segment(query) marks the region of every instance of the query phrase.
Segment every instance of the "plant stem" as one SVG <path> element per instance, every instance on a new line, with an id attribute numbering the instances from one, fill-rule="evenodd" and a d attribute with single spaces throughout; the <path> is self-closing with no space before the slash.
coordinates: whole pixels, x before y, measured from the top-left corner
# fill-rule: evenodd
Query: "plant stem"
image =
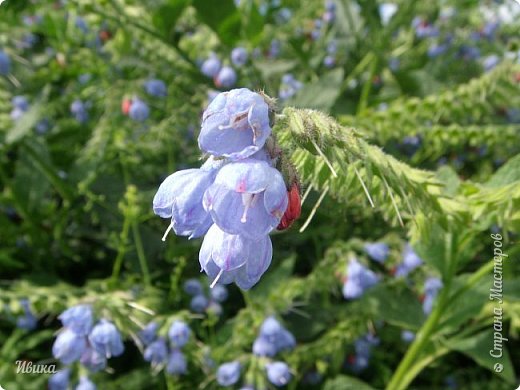
<path id="1" fill-rule="evenodd" d="M 357 115 L 361 112 L 366 108 L 368 104 L 368 100 L 373 82 L 373 78 L 377 69 L 378 61 L 377 57 L 372 57 L 369 71 L 368 78 L 363 86 L 357 110 Z"/>
<path id="2" fill-rule="evenodd" d="M 416 338 L 406 353 L 393 376 L 387 386 L 385 390 L 399 390 L 406 389 L 419 372 L 421 367 L 413 367 L 418 364 L 419 356 L 437 329 L 437 325 L 441 317 L 449 303 L 452 274 L 455 268 L 454 263 L 456 259 L 453 252 L 453 235 L 448 231 L 445 241 L 445 259 L 450 269 L 446 276 L 446 281 L 432 312 L 417 334 Z"/>
<path id="3" fill-rule="evenodd" d="M 151 282 L 149 271 L 148 269 L 146 256 L 143 247 L 140 232 L 138 226 L 136 222 L 131 222 L 133 236 L 136 248 L 138 258 L 145 285 L 150 286 Z"/>
<path id="4" fill-rule="evenodd" d="M 125 216 L 123 223 L 123 227 L 120 235 L 120 239 L 119 244 L 117 250 L 117 254 L 116 258 L 114 262 L 113 269 L 111 277 L 111 282 L 114 283 L 116 282 L 119 276 L 123 261 L 126 253 L 127 239 L 131 223 L 129 217 Z"/>

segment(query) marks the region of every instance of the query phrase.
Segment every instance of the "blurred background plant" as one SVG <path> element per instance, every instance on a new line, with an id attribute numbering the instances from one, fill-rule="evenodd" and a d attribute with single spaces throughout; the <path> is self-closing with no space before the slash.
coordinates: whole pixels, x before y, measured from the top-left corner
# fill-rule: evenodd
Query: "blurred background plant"
<path id="1" fill-rule="evenodd" d="M 0 7 L 0 364 L 0 384 L 7 390 L 52 388 L 149 389 L 216 388 L 229 385 L 260 389 L 286 386 L 291 389 L 447 388 L 510 389 L 518 382 L 520 311 L 518 231 L 520 227 L 520 127 L 519 4 L 514 1 L 346 1 L 240 0 L 158 0 L 147 3 L 121 0 L 6 1 Z M 274 259 L 269 270 L 252 290 L 245 292 L 234 286 L 210 290 L 207 276 L 199 274 L 198 242 L 172 236 L 161 242 L 165 223 L 152 215 L 151 202 L 159 183 L 173 171 L 201 165 L 197 139 L 202 111 L 217 93 L 235 87 L 259 90 L 276 99 L 279 112 L 273 132 L 297 168 L 303 188 L 303 216 L 289 231 L 273 235 Z M 508 339 L 500 373 L 493 372 L 493 303 L 488 298 L 493 282 L 493 233 L 501 234 L 508 257 L 503 266 L 504 297 L 502 334 Z M 61 313 L 74 307 L 87 307 L 93 324 L 83 331 L 71 330 Z M 16 374 L 16 360 L 57 365 L 60 374 Z"/>

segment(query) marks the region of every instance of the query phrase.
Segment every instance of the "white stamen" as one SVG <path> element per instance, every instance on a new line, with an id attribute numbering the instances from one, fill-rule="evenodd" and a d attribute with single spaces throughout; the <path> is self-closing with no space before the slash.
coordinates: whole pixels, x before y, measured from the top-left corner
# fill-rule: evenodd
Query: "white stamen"
<path id="1" fill-rule="evenodd" d="M 253 207 L 255 205 L 257 197 L 256 198 L 255 194 L 243 193 L 242 196 L 242 202 L 244 206 L 244 210 L 243 214 L 241 218 L 241 222 L 244 223 L 247 221 L 247 215 L 249 208 Z"/>
<path id="2" fill-rule="evenodd" d="M 163 243 L 165 240 L 166 242 L 166 238 L 168 234 L 173 227 L 173 224 L 171 223 L 166 230 L 162 238 Z"/>
<path id="3" fill-rule="evenodd" d="M 211 282 L 210 288 L 214 288 L 214 287 L 222 275 L 224 271 L 225 270 L 221 269 L 216 277 L 212 283 Z"/>

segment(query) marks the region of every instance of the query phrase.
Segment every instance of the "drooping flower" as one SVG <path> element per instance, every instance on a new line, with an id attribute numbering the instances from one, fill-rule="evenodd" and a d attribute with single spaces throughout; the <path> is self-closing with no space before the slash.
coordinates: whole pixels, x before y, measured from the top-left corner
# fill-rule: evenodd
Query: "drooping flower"
<path id="1" fill-rule="evenodd" d="M 411 343 L 415 338 L 415 333 L 409 330 L 402 330 L 401 335 L 401 339 L 406 343 Z"/>
<path id="2" fill-rule="evenodd" d="M 422 264 L 421 258 L 417 255 L 409 244 L 407 244 L 404 249 L 403 254 L 403 260 L 397 267 L 395 274 L 398 277 L 404 277 L 408 275 L 412 271 L 418 267 Z"/>
<path id="3" fill-rule="evenodd" d="M 203 115 L 202 128 L 198 140 L 200 149 L 215 156 L 226 157 L 234 160 L 249 157 L 263 147 L 271 132 L 269 121 L 269 108 L 262 96 L 247 89 L 243 88 L 220 93 L 210 104 Z"/>
<path id="4" fill-rule="evenodd" d="M 382 263 L 385 261 L 389 254 L 389 247 L 386 243 L 380 242 L 373 243 L 366 243 L 364 246 L 365 251 L 370 258 L 377 262 Z"/>
<path id="5" fill-rule="evenodd" d="M 212 224 L 212 220 L 208 212 L 204 209 L 202 200 L 206 190 L 214 181 L 216 170 L 208 170 L 202 169 L 189 169 L 178 171 L 167 177 L 161 184 L 153 200 L 153 212 L 163 218 L 171 218 L 172 221 L 162 240 L 164 240 L 171 227 L 177 235 L 187 236 L 194 238 L 204 235 Z"/>
<path id="6" fill-rule="evenodd" d="M 149 107 L 148 106 L 145 102 L 138 98 L 133 98 L 128 113 L 129 117 L 134 120 L 140 122 L 144 121 L 148 118 L 150 111 Z"/>
<path id="7" fill-rule="evenodd" d="M 186 359 L 184 355 L 181 351 L 177 349 L 173 349 L 171 352 L 167 363 L 166 370 L 169 374 L 174 375 L 184 375 L 187 371 L 187 363 Z"/>
<path id="8" fill-rule="evenodd" d="M 152 367 L 155 367 L 165 363 L 168 356 L 168 350 L 165 339 L 161 337 L 155 341 L 148 345 L 143 354 L 144 360 L 151 363 Z"/>
<path id="9" fill-rule="evenodd" d="M 291 380 L 292 376 L 290 372 L 289 366 L 284 362 L 274 362 L 266 365 L 267 377 L 271 383 L 278 387 L 285 386 Z"/>
<path id="10" fill-rule="evenodd" d="M 424 289 L 423 312 L 427 315 L 431 313 L 435 299 L 436 299 L 438 292 L 443 286 L 442 282 L 439 278 L 435 277 L 429 277 L 425 282 Z"/>
<path id="11" fill-rule="evenodd" d="M 154 341 L 156 337 L 159 326 L 154 320 L 146 325 L 144 329 L 139 332 L 138 336 L 145 346 L 148 345 Z"/>
<path id="12" fill-rule="evenodd" d="M 92 372 L 97 372 L 105 368 L 107 364 L 107 358 L 91 347 L 87 347 L 87 348 L 80 358 L 80 363 Z"/>
<path id="13" fill-rule="evenodd" d="M 87 342 L 86 337 L 79 335 L 70 329 L 66 328 L 57 336 L 52 348 L 53 356 L 64 364 L 69 364 L 80 359 L 87 347 Z"/>
<path id="14" fill-rule="evenodd" d="M 97 388 L 95 384 L 87 377 L 86 376 L 82 376 L 78 385 L 76 386 L 75 390 L 96 390 Z"/>
<path id="15" fill-rule="evenodd" d="M 239 381 L 241 370 L 241 364 L 237 361 L 227 363 L 223 364 L 218 368 L 216 376 L 217 376 L 217 382 L 222 386 L 229 386 L 233 385 Z"/>
<path id="16" fill-rule="evenodd" d="M 72 330 L 79 335 L 87 335 L 90 331 L 92 327 L 92 309 L 90 305 L 78 305 L 70 308 L 66 310 L 58 316 L 64 327 L 66 327 Z"/>
<path id="17" fill-rule="evenodd" d="M 187 344 L 191 333 L 191 331 L 189 327 L 186 323 L 182 321 L 176 320 L 171 325 L 169 329 L 168 334 L 172 346 L 176 348 L 180 348 Z"/>
<path id="18" fill-rule="evenodd" d="M 195 296 L 203 293 L 202 285 L 201 284 L 199 280 L 195 279 L 188 279 L 184 284 L 183 288 L 186 293 L 190 295 Z"/>
<path id="19" fill-rule="evenodd" d="M 213 53 L 212 53 L 209 58 L 204 61 L 201 66 L 201 71 L 204 75 L 208 77 L 213 78 L 217 75 L 220 70 L 221 66 L 221 63 L 217 56 Z"/>
<path id="20" fill-rule="evenodd" d="M 228 295 L 228 292 L 226 287 L 222 285 L 218 284 L 211 289 L 210 294 L 212 299 L 217 302 L 223 302 L 227 299 Z"/>
<path id="21" fill-rule="evenodd" d="M 72 102 L 70 106 L 70 110 L 76 121 L 82 124 L 88 121 L 89 117 L 88 112 L 86 106 L 81 100 L 77 99 L 76 100 Z"/>
<path id="22" fill-rule="evenodd" d="M 157 97 L 163 97 L 167 96 L 167 89 L 166 85 L 163 80 L 157 79 L 149 79 L 144 83 L 144 87 L 146 91 L 150 96 Z"/>
<path id="23" fill-rule="evenodd" d="M 89 335 L 89 340 L 92 347 L 98 352 L 108 358 L 121 355 L 124 351 L 124 347 L 120 333 L 114 324 L 107 320 L 103 319 L 95 325 Z"/>
<path id="24" fill-rule="evenodd" d="M 218 282 L 224 284 L 228 284 L 234 282 L 241 288 L 247 290 L 257 283 L 260 278 L 269 266 L 272 258 L 272 245 L 269 236 L 266 236 L 257 241 L 251 240 L 238 235 L 231 235 L 223 232 L 215 223 L 209 230 L 205 237 L 199 253 L 199 260 L 201 267 L 213 281 L 212 287 Z"/>
<path id="25" fill-rule="evenodd" d="M 248 59 L 248 54 L 246 49 L 242 47 L 237 47 L 232 50 L 231 55 L 231 60 L 234 65 L 238 67 L 244 66 Z"/>
<path id="26" fill-rule="evenodd" d="M 374 272 L 364 266 L 355 259 L 351 259 L 347 268 L 347 275 L 346 280 L 343 286 L 343 294 L 346 299 L 355 299 L 361 297 L 366 289 L 370 288 L 378 282 L 379 278 Z"/>
<path id="27" fill-rule="evenodd" d="M 252 347 L 253 354 L 257 355 L 258 356 L 265 356 L 272 357 L 276 355 L 277 351 L 276 345 L 272 342 L 270 342 L 267 338 L 263 337 L 259 337 L 255 339 L 255 340 Z"/>
<path id="28" fill-rule="evenodd" d="M 205 209 L 211 214 L 213 220 L 224 232 L 234 235 L 240 235 L 255 240 L 262 238 L 277 226 L 287 207 L 288 201 L 286 186 L 280 173 L 265 162 L 252 159 L 247 159 L 239 162 L 229 163 L 222 168 L 217 175 L 214 182 L 205 193 L 203 201 Z"/>
<path id="29" fill-rule="evenodd" d="M 190 308 L 193 312 L 200 313 L 204 312 L 207 308 L 209 304 L 209 302 L 207 298 L 202 294 L 198 294 L 191 299 L 190 304 Z"/>
<path id="30" fill-rule="evenodd" d="M 15 121 L 19 120 L 29 109 L 29 103 L 27 99 L 23 96 L 14 96 L 12 100 L 13 109 L 10 114 L 12 120 Z"/>
<path id="31" fill-rule="evenodd" d="M 24 315 L 17 318 L 16 322 L 17 328 L 28 330 L 32 330 L 36 328 L 37 324 L 37 319 L 31 311 L 29 301 L 26 299 L 22 299 L 20 302 L 24 312 Z"/>
<path id="32" fill-rule="evenodd" d="M 48 384 L 49 390 L 67 390 L 69 386 L 70 374 L 70 369 L 66 368 L 58 371 L 51 375 L 49 378 Z"/>

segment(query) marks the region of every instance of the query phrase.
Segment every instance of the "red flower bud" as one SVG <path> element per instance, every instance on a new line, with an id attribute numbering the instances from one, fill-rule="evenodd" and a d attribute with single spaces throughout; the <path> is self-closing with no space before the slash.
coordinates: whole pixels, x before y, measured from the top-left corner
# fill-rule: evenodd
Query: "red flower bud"
<path id="1" fill-rule="evenodd" d="M 124 115 L 128 115 L 131 105 L 132 104 L 131 100 L 132 99 L 124 98 L 121 105 L 121 109 Z"/>
<path id="2" fill-rule="evenodd" d="M 288 192 L 288 205 L 286 210 L 276 230 L 284 230 L 290 227 L 295 220 L 300 216 L 301 212 L 301 208 L 300 189 L 297 183 L 293 183 L 291 188 Z"/>
<path id="3" fill-rule="evenodd" d="M 104 42 L 108 41 L 112 36 L 111 32 L 107 30 L 101 30 L 99 33 L 99 38 Z"/>

